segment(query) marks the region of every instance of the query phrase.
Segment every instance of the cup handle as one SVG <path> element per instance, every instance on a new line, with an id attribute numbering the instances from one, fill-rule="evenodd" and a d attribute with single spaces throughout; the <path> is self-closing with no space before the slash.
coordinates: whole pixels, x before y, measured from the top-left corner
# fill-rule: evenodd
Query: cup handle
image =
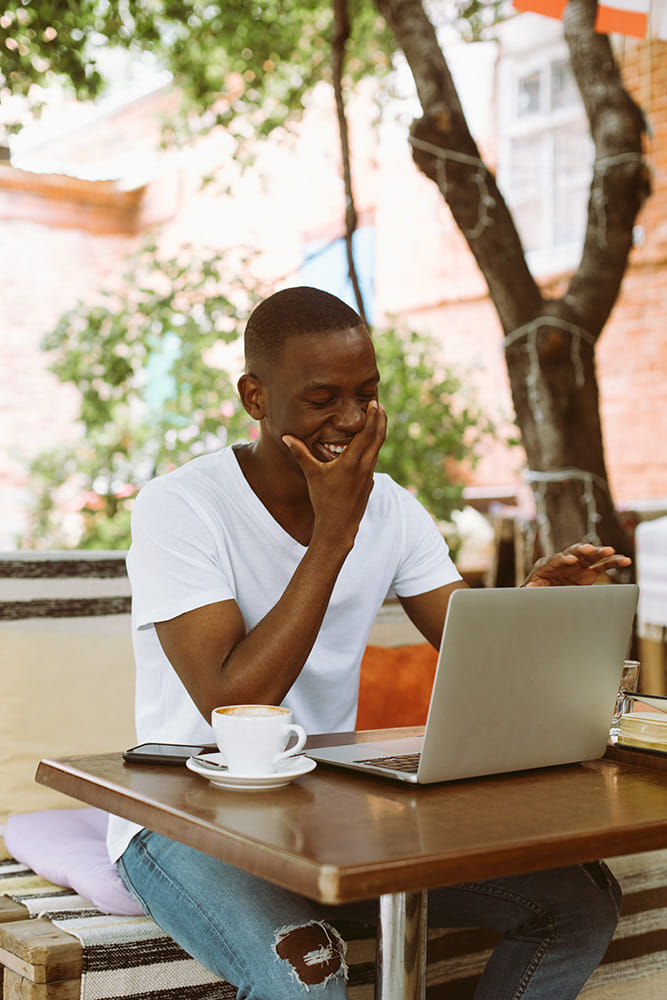
<path id="1" fill-rule="evenodd" d="M 298 741 L 290 748 L 276 755 L 275 760 L 276 764 L 279 761 L 297 754 L 301 751 L 305 744 L 307 737 L 306 731 L 299 725 L 291 723 L 287 730 L 291 733 L 295 732 Z"/>

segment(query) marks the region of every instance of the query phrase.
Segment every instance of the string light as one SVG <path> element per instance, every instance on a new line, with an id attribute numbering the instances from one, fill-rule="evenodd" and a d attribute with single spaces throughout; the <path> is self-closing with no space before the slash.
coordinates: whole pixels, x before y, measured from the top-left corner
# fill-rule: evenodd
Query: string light
<path id="1" fill-rule="evenodd" d="M 505 337 L 502 345 L 505 350 L 518 339 L 526 338 L 526 350 L 529 356 L 529 370 L 526 381 L 529 404 L 534 421 L 539 424 L 545 419 L 541 403 L 541 395 L 539 388 L 540 361 L 537 340 L 538 331 L 545 326 L 555 327 L 570 334 L 570 355 L 575 375 L 575 384 L 579 389 L 585 386 L 585 374 L 581 357 L 581 346 L 584 341 L 594 348 L 597 339 L 590 332 L 570 321 L 554 316 L 540 316 L 517 328 Z"/>
<path id="2" fill-rule="evenodd" d="M 595 486 L 609 494 L 609 486 L 602 477 L 590 471 L 569 467 L 547 471 L 526 470 L 525 478 L 532 485 L 536 504 L 536 519 L 541 537 L 545 540 L 546 551 L 553 551 L 554 547 L 546 507 L 546 496 L 548 484 L 556 482 L 579 481 L 583 484 L 582 501 L 586 508 L 587 525 L 584 540 L 597 545 L 601 544 L 597 529 L 601 516 L 597 509 L 594 490 Z"/>
<path id="3" fill-rule="evenodd" d="M 607 224 L 604 189 L 604 176 L 611 167 L 627 163 L 645 163 L 641 153 L 629 152 L 601 158 L 594 163 L 594 177 L 599 176 L 599 184 L 593 183 L 591 187 L 591 205 L 595 212 L 597 240 L 599 248 L 604 249 L 608 248 L 607 237 Z"/>
<path id="4" fill-rule="evenodd" d="M 431 154 L 437 159 L 436 170 L 437 182 L 446 199 L 449 185 L 447 174 L 447 159 L 473 167 L 474 171 L 471 179 L 477 186 L 479 193 L 479 205 L 477 222 L 474 227 L 466 229 L 462 226 L 460 228 L 469 239 L 477 239 L 486 228 L 492 224 L 490 210 L 495 207 L 496 202 L 489 190 L 487 182 L 488 169 L 480 158 L 441 147 L 414 137 L 410 137 L 409 142 L 415 148 Z"/>

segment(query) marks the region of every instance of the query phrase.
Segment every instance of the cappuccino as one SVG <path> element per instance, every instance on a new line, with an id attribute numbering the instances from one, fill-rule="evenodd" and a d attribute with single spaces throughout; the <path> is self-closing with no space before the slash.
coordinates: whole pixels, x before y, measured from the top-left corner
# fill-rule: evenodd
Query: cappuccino
<path id="1" fill-rule="evenodd" d="M 289 710 L 279 706 L 265 705 L 241 705 L 237 706 L 226 706 L 215 709 L 214 711 L 223 715 L 248 718 L 272 716 L 276 714 L 289 714 Z"/>
<path id="2" fill-rule="evenodd" d="M 286 759 L 299 753 L 305 744 L 306 734 L 302 727 L 292 723 L 292 712 L 286 707 L 270 705 L 247 704 L 218 707 L 212 711 L 211 723 L 216 740 L 230 773 L 239 776 L 265 776 L 273 773 Z M 286 749 L 292 732 L 296 737 L 296 744 Z"/>

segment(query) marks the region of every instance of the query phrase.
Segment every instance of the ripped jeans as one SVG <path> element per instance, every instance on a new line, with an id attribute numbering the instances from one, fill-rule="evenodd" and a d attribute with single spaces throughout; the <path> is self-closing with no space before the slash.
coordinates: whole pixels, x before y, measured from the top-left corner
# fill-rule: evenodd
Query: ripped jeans
<path id="1" fill-rule="evenodd" d="M 317 904 L 156 833 L 144 830 L 135 836 L 118 863 L 122 877 L 145 910 L 164 930 L 205 967 L 237 988 L 238 1000 L 292 1000 L 307 993 L 330 1000 L 346 999 L 347 968 L 344 943 L 329 921 L 341 919 L 377 924 L 377 900 L 333 907 Z M 434 927 L 486 927 L 504 934 L 489 960 L 475 992 L 476 1000 L 564 1000 L 574 999 L 603 956 L 617 924 L 622 893 L 605 864 L 593 863 L 431 890 L 429 894 L 429 924 Z"/>

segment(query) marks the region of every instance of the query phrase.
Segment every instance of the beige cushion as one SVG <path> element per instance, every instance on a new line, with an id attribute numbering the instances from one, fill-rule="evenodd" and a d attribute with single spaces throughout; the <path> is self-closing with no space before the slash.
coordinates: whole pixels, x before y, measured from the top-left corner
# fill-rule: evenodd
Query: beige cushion
<path id="1" fill-rule="evenodd" d="M 9 813 L 58 807 L 81 806 L 80 802 L 47 789 L 34 781 L 35 768 L 42 757 L 121 750 L 134 743 L 133 699 L 134 695 L 134 665 L 128 615 L 87 619 L 69 619 L 3 623 L 0 629 L 0 658 L 3 664 L 3 694 L 0 700 L 0 825 Z"/>
<path id="2" fill-rule="evenodd" d="M 120 750 L 136 742 L 133 713 L 134 673 L 129 607 L 129 582 L 124 572 L 123 553 L 3 553 L 0 557 L 0 654 L 2 689 L 0 700 L 0 828 L 10 813 L 81 806 L 80 802 L 36 784 L 34 776 L 40 758 Z"/>

